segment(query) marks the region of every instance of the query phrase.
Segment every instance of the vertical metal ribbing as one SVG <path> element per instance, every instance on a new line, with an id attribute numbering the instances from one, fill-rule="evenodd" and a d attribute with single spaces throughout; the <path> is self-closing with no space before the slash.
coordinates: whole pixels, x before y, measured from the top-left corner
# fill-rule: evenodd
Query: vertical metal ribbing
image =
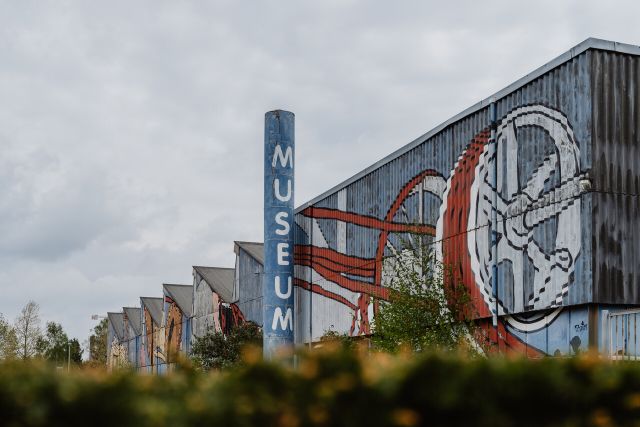
<path id="1" fill-rule="evenodd" d="M 492 271 L 491 278 L 492 296 L 495 302 L 492 319 L 494 328 L 497 328 L 498 322 L 498 305 L 497 260 L 497 190 L 498 150 L 496 138 L 497 122 L 497 108 L 495 100 L 492 100 L 489 108 L 490 112 L 491 129 L 489 145 L 491 157 L 493 157 L 493 167 L 490 172 L 491 177 L 490 181 L 494 191 L 493 192 L 490 229 L 491 241 L 491 249 Z"/>

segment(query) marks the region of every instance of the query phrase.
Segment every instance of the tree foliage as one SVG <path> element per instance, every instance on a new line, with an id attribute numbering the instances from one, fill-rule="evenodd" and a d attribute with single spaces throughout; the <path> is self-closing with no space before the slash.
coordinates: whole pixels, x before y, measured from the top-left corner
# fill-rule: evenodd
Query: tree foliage
<path id="1" fill-rule="evenodd" d="M 33 301 L 29 301 L 22 310 L 16 319 L 14 328 L 18 343 L 18 356 L 24 360 L 34 357 L 38 354 L 38 343 L 41 336 L 41 332 L 39 312 L 39 305 Z"/>
<path id="2" fill-rule="evenodd" d="M 204 370 L 219 370 L 231 367 L 241 363 L 242 350 L 247 346 L 251 346 L 262 347 L 262 333 L 260 327 L 253 322 L 245 322 L 236 326 L 226 335 L 220 332 L 210 331 L 202 337 L 196 338 L 192 347 L 191 357 L 194 362 Z"/>
<path id="3" fill-rule="evenodd" d="M 74 364 L 80 364 L 82 361 L 82 355 L 83 351 L 78 340 L 74 338 L 70 340 L 59 323 L 51 322 L 47 322 L 45 334 L 39 339 L 37 344 L 38 352 L 42 357 L 58 365 L 63 365 L 67 363 L 69 356 Z"/>
<path id="4" fill-rule="evenodd" d="M 0 360 L 8 360 L 16 358 L 18 355 L 18 340 L 13 326 L 6 321 L 2 314 L 0 314 Z"/>
<path id="5" fill-rule="evenodd" d="M 107 361 L 107 343 L 108 321 L 105 317 L 93 328 L 93 332 L 89 339 L 89 360 L 104 365 Z"/>
<path id="6" fill-rule="evenodd" d="M 386 285 L 390 290 L 389 301 L 378 300 L 379 308 L 373 323 L 373 342 L 375 347 L 385 351 L 394 352 L 404 347 L 418 353 L 427 349 L 456 350 L 464 347 L 469 349 L 474 332 L 472 318 L 473 312 L 470 297 L 465 287 L 455 282 L 449 270 L 437 261 L 434 252 L 425 246 L 413 243 L 419 239 L 403 243 L 403 249 L 393 257 L 385 260 L 385 269 Z"/>

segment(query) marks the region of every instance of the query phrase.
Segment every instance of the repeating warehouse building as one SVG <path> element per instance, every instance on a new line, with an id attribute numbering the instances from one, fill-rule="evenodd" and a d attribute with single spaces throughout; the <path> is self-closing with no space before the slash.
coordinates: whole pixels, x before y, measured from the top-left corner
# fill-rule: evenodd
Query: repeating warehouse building
<path id="1" fill-rule="evenodd" d="M 640 47 L 591 38 L 492 96 L 471 107 L 387 157 L 295 210 L 295 339 L 298 344 L 317 341 L 328 329 L 353 335 L 368 335 L 376 312 L 374 298 L 387 299 L 389 290 L 384 285 L 394 258 L 415 232 L 422 236 L 471 294 L 477 319 L 496 348 L 532 356 L 573 354 L 592 347 L 611 354 L 637 355 L 634 310 L 640 303 L 640 230 L 636 225 L 639 212 L 640 160 Z M 211 291 L 194 292 L 194 306 L 210 312 L 222 303 L 239 311 L 230 318 L 261 321 L 261 251 L 237 241 L 233 291 L 194 269 L 195 287 L 204 279 Z M 111 357 L 121 357 L 121 337 L 128 333 L 122 325 L 110 326 Z M 208 305 L 197 301 L 200 297 L 211 298 L 213 292 L 218 299 Z M 110 323 L 123 320 L 110 313 Z M 166 328 L 166 311 L 160 328 Z"/>

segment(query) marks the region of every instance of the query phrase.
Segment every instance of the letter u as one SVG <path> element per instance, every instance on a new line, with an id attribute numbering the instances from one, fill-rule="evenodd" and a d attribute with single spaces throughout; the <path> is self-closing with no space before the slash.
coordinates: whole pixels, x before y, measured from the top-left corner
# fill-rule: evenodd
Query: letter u
<path id="1" fill-rule="evenodd" d="M 275 276 L 275 292 L 278 297 L 282 299 L 287 299 L 291 296 L 292 290 L 292 280 L 291 276 L 288 277 L 288 281 L 287 292 L 283 294 L 281 291 L 281 285 L 280 276 Z"/>
<path id="2" fill-rule="evenodd" d="M 291 179 L 287 179 L 287 193 L 285 197 L 282 196 L 280 192 L 280 181 L 277 177 L 274 180 L 274 189 L 275 197 L 279 200 L 283 202 L 288 202 L 291 198 L 291 191 L 292 193 L 291 184 Z"/>

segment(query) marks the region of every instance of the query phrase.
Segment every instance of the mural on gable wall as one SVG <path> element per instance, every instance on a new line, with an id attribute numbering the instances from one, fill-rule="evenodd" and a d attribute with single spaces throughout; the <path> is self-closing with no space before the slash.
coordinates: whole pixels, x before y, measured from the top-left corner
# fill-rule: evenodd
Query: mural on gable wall
<path id="1" fill-rule="evenodd" d="M 569 323 L 586 322 L 586 309 L 563 307 L 563 301 L 571 291 L 576 261 L 581 255 L 581 181 L 585 173 L 581 168 L 579 146 L 567 117 L 561 112 L 543 105 L 528 105 L 515 108 L 498 121 L 495 138 L 498 144 L 490 144 L 490 129 L 484 129 L 475 135 L 449 170 L 426 169 L 418 172 L 398 190 L 384 217 L 364 215 L 347 210 L 347 187 L 337 193 L 337 208 L 313 205 L 298 213 L 295 220 L 306 241 L 295 248 L 296 286 L 343 308 L 344 322 L 350 322 L 348 332 L 352 335 L 368 334 L 376 308 L 372 298 L 388 299 L 388 289 L 384 287 L 385 259 L 401 250 L 401 242 L 412 233 L 424 234 L 446 266 L 454 266 L 460 281 L 469 289 L 481 325 L 492 342 L 502 349 L 520 352 L 535 356 L 546 353 L 579 351 L 580 343 L 586 343 L 588 332 L 584 327 L 572 338 L 566 337 Z M 497 300 L 493 295 L 491 275 L 495 264 L 498 274 Z M 498 328 L 492 326 L 491 317 L 496 311 L 500 316 Z M 496 239 L 496 261 L 492 259 L 492 231 Z M 357 239 L 347 235 L 347 226 L 359 233 Z M 526 147 L 529 162 L 518 158 Z M 352 245 L 357 246 L 347 251 L 347 240 Z"/>
<path id="2" fill-rule="evenodd" d="M 125 367 L 129 366 L 128 359 L 127 348 L 122 344 L 118 340 L 115 336 L 111 343 L 110 348 L 110 356 L 108 362 L 108 368 L 111 369 Z"/>
<path id="3" fill-rule="evenodd" d="M 166 362 L 171 363 L 175 362 L 175 357 L 182 348 L 183 322 L 183 315 L 182 311 L 174 300 L 168 296 L 165 296 L 164 300 L 165 304 L 165 310 L 166 316 L 164 328 Z"/>
<path id="4" fill-rule="evenodd" d="M 149 372 L 154 372 L 157 366 L 166 363 L 164 355 L 164 330 L 156 325 L 148 308 L 145 305 L 142 312 L 142 331 L 140 357 L 140 367 Z"/>

